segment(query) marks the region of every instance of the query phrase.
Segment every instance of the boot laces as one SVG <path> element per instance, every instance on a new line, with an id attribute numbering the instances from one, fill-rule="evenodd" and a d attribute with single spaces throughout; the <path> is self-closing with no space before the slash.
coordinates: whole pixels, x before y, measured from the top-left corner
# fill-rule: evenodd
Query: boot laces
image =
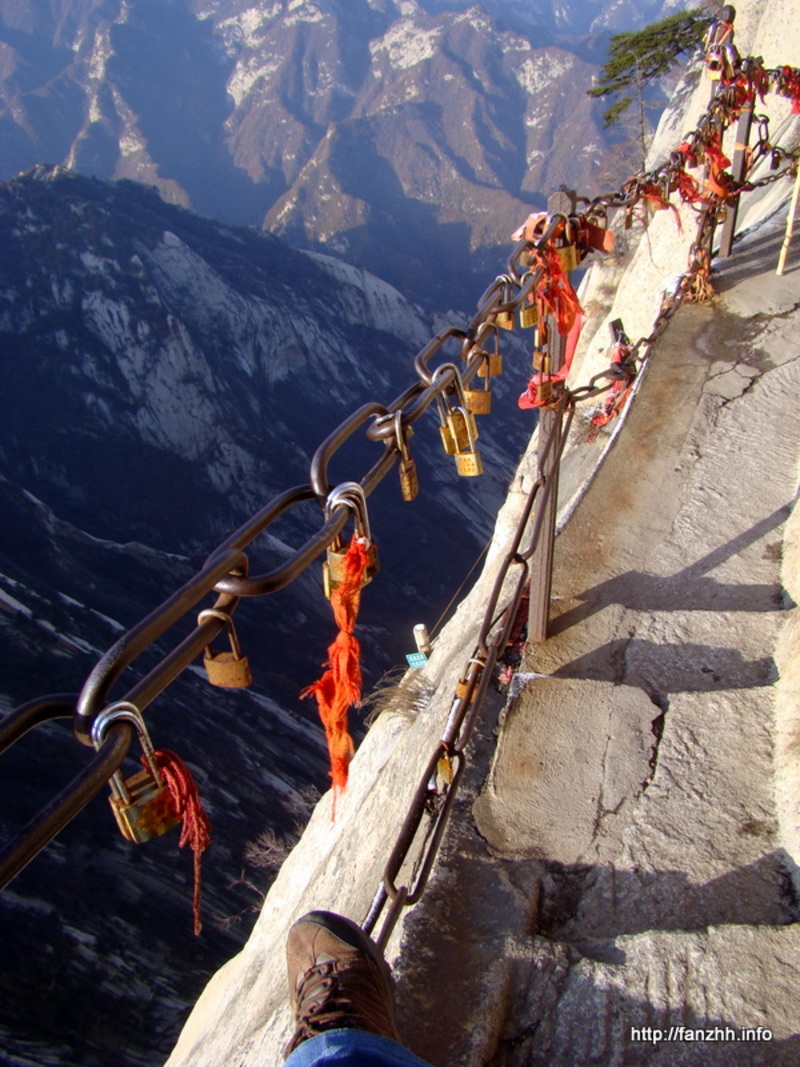
<path id="1" fill-rule="evenodd" d="M 298 987 L 296 1012 L 297 1028 L 288 1048 L 293 1049 L 303 1041 L 324 1031 L 339 1029 L 362 1029 L 383 1033 L 387 1024 L 386 1011 L 376 993 L 376 979 L 367 963 L 357 959 L 319 961 L 306 971 Z"/>

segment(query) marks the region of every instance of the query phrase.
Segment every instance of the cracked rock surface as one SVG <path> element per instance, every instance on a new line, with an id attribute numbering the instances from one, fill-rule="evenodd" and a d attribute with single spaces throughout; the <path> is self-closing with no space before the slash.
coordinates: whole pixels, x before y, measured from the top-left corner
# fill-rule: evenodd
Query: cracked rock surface
<path id="1" fill-rule="evenodd" d="M 489 851 L 529 878 L 516 929 L 524 947 L 509 962 L 508 997 L 487 1063 L 493 1067 L 535 1064 L 751 1064 L 800 1062 L 796 1006 L 800 992 L 798 907 L 791 881 L 795 869 L 779 835 L 774 793 L 774 649 L 790 603 L 780 583 L 782 532 L 795 497 L 799 433 L 796 409 L 800 372 L 796 276 L 774 277 L 780 234 L 766 235 L 724 264 L 716 285 L 720 298 L 713 307 L 684 306 L 657 348 L 623 432 L 556 544 L 551 639 L 528 648 L 504 716 L 495 759 L 472 811 Z M 773 1033 L 769 1043 L 741 1032 L 760 1027 Z M 705 1040 L 680 1039 L 702 1028 Z"/>

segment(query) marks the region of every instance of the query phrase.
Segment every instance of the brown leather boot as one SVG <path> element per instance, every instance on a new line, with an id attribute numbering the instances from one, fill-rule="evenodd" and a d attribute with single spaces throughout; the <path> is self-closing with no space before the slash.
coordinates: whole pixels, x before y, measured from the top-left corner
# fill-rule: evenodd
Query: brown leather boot
<path id="1" fill-rule="evenodd" d="M 304 1041 L 325 1031 L 341 1029 L 359 1029 L 400 1042 L 395 1020 L 394 983 L 388 966 L 372 940 L 357 924 L 344 917 L 326 911 L 312 911 L 292 925 L 287 941 L 287 961 L 290 992 L 297 1028 L 284 1053 L 285 1058 Z"/>

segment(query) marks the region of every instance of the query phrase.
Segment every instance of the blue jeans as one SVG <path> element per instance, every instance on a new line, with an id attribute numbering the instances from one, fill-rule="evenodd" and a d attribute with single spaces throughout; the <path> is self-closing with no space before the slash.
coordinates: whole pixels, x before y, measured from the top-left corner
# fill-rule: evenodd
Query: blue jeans
<path id="1" fill-rule="evenodd" d="M 428 1063 L 421 1060 L 404 1047 L 389 1039 L 359 1030 L 343 1029 L 323 1033 L 303 1042 L 285 1061 L 285 1067 L 373 1067 L 431 1067 Z"/>

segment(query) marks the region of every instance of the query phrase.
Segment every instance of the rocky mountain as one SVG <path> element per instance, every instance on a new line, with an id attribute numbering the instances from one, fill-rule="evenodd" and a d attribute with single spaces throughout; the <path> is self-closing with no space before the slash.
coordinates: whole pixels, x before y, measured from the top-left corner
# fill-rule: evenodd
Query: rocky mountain
<path id="1" fill-rule="evenodd" d="M 0 177 L 6 178 L 39 162 L 58 163 L 100 178 L 131 178 L 157 187 L 164 198 L 225 222 L 265 226 L 300 244 L 342 256 L 434 306 L 469 306 L 505 251 L 508 236 L 532 205 L 541 205 L 562 182 L 592 193 L 607 141 L 598 121 L 603 108 L 585 92 L 604 57 L 609 31 L 640 24 L 670 8 L 661 0 L 634 5 L 613 0 L 530 4 L 500 0 L 481 6 L 458 0 L 287 0 L 262 5 L 238 0 L 57 0 L 45 8 L 27 0 L 0 0 Z"/>
<path id="2" fill-rule="evenodd" d="M 601 157 L 594 111 L 584 94 L 614 20 L 615 5 L 318 0 L 249 5 L 242 0 L 0 0 L 0 178 L 28 170 L 0 188 L 0 354 L 4 373 L 0 420 L 0 699 L 3 709 L 46 691 L 76 691 L 100 653 L 189 576 L 221 538 L 281 489 L 306 480 L 309 456 L 322 437 L 360 402 L 393 397 L 410 382 L 410 358 L 441 322 L 362 269 L 366 264 L 429 307 L 466 306 L 503 266 L 509 231 L 560 182 L 586 186 Z M 280 595 L 241 607 L 236 619 L 256 680 L 247 694 L 214 691 L 192 670 L 147 715 L 156 745 L 177 750 L 197 776 L 215 831 L 204 874 L 205 936 L 191 938 L 189 857 L 176 853 L 175 834 L 136 851 L 121 841 L 100 797 L 0 898 L 2 1062 L 19 1066 L 161 1063 L 183 1014 L 210 972 L 238 946 L 267 878 L 246 865 L 245 846 L 265 830 L 291 840 L 308 814 L 310 792 L 328 781 L 320 730 L 298 691 L 317 676 L 332 630 L 316 570 Z M 433 417 L 413 440 L 424 499 L 408 506 L 389 482 L 370 499 L 374 533 L 403 531 L 381 546 L 381 580 L 363 598 L 360 633 L 368 682 L 403 658 L 412 622 L 436 620 L 484 541 L 531 422 L 512 402 L 529 368 L 522 354 L 497 387 L 510 415 L 481 431 L 485 478 L 467 485 L 442 458 Z M 3 754 L 0 826 L 4 839 L 76 772 L 87 758 L 64 724 L 53 724 Z M 254 569 L 282 556 L 319 524 L 319 512 L 289 515 L 253 554 Z M 336 478 L 366 469 L 375 446 L 349 445 Z M 309 255 L 253 228 L 265 226 L 315 251 Z"/>
<path id="3" fill-rule="evenodd" d="M 4 382 L 0 407 L 0 690 L 3 710 L 47 692 L 77 692 L 95 661 L 117 638 L 188 579 L 221 539 L 286 487 L 307 482 L 310 454 L 340 421 L 366 400 L 390 401 L 413 381 L 412 358 L 434 330 L 429 318 L 380 280 L 321 255 L 296 252 L 276 237 L 203 220 L 133 182 L 108 183 L 52 168 L 39 168 L 0 187 L 0 352 Z M 298 693 L 317 678 L 334 628 L 317 565 L 280 594 L 240 606 L 236 625 L 256 678 L 250 691 L 211 690 L 198 663 L 147 711 L 154 744 L 177 751 L 194 771 L 213 822 L 213 841 L 204 866 L 205 934 L 197 941 L 191 934 L 191 861 L 177 851 L 176 834 L 134 850 L 119 837 L 102 795 L 13 882 L 0 901 L 0 941 L 3 960 L 0 1061 L 11 1064 L 140 1064 L 161 1062 L 187 1006 L 211 970 L 236 949 L 267 876 L 246 864 L 246 845 L 264 831 L 292 840 L 308 813 L 309 790 L 326 788 L 327 760 L 315 710 Z M 422 619 L 432 626 L 480 550 L 517 455 L 530 432 L 530 419 L 512 403 L 528 360 L 505 375 L 506 418 L 483 430 L 484 479 L 460 479 L 441 450 L 434 413 L 420 422 L 412 443 L 423 491 L 414 504 L 403 502 L 394 472 L 370 498 L 370 516 L 381 559 L 381 579 L 364 591 L 360 630 L 367 687 L 412 649 L 411 626 Z M 71 737 L 68 722 L 39 728 L 1 757 L 0 832 L 5 841 L 84 766 L 88 754 Z M 312 503 L 289 513 L 252 550 L 253 573 L 270 569 L 320 526 L 320 510 Z M 381 451 L 365 439 L 352 441 L 332 463 L 335 480 L 362 477 Z M 148 654 L 132 668 L 131 682 L 155 662 Z M 37 991 L 46 988 L 50 1011 L 42 1018 Z"/>
<path id="4" fill-rule="evenodd" d="M 783 278 L 774 273 L 792 187 L 787 176 L 742 199 L 734 256 L 714 259 L 714 302 L 680 309 L 657 344 L 613 449 L 585 433 L 594 401 L 577 414 L 561 473 L 563 529 L 556 543 L 552 640 L 528 648 L 507 699 L 489 693 L 439 860 L 422 899 L 401 915 L 384 951 L 398 981 L 399 1029 L 413 1051 L 432 1064 L 471 1067 L 542 1064 L 737 1065 L 797 1063 L 797 860 L 798 856 L 797 511 L 781 535 L 797 486 L 797 237 Z M 388 861 L 390 886 L 416 885 L 412 860 L 395 878 L 393 829 L 414 809 L 417 778 L 453 716 L 461 673 L 475 660 L 475 635 L 522 510 L 522 493 L 511 493 L 502 510 L 484 573 L 438 641 L 425 673 L 436 690 L 422 715 L 381 717 L 355 757 L 360 790 L 340 816 L 346 823 L 335 840 L 328 831 L 330 800 L 324 799 L 274 885 L 247 947 L 210 981 L 168 1062 L 171 1067 L 271 1062 L 293 1029 L 283 968 L 275 966 L 292 922 L 308 908 L 326 908 L 361 920 Z M 595 264 L 581 293 L 590 314 L 571 378 L 581 383 L 601 369 L 608 350 L 596 342 L 618 316 L 634 338 L 650 336 L 664 299 L 686 267 L 696 219 L 656 211 L 631 255 Z M 797 18 L 793 0 L 745 0 L 737 6 L 742 50 L 775 68 L 797 53 Z M 661 164 L 709 105 L 706 80 L 682 91 L 664 121 L 654 165 Z M 768 97 L 771 137 L 796 151 L 799 128 L 786 100 Z M 535 481 L 535 458 L 529 453 L 519 472 Z M 725 138 L 725 153 L 739 137 L 734 124 Z M 587 489 L 575 512 L 573 493 Z"/>

